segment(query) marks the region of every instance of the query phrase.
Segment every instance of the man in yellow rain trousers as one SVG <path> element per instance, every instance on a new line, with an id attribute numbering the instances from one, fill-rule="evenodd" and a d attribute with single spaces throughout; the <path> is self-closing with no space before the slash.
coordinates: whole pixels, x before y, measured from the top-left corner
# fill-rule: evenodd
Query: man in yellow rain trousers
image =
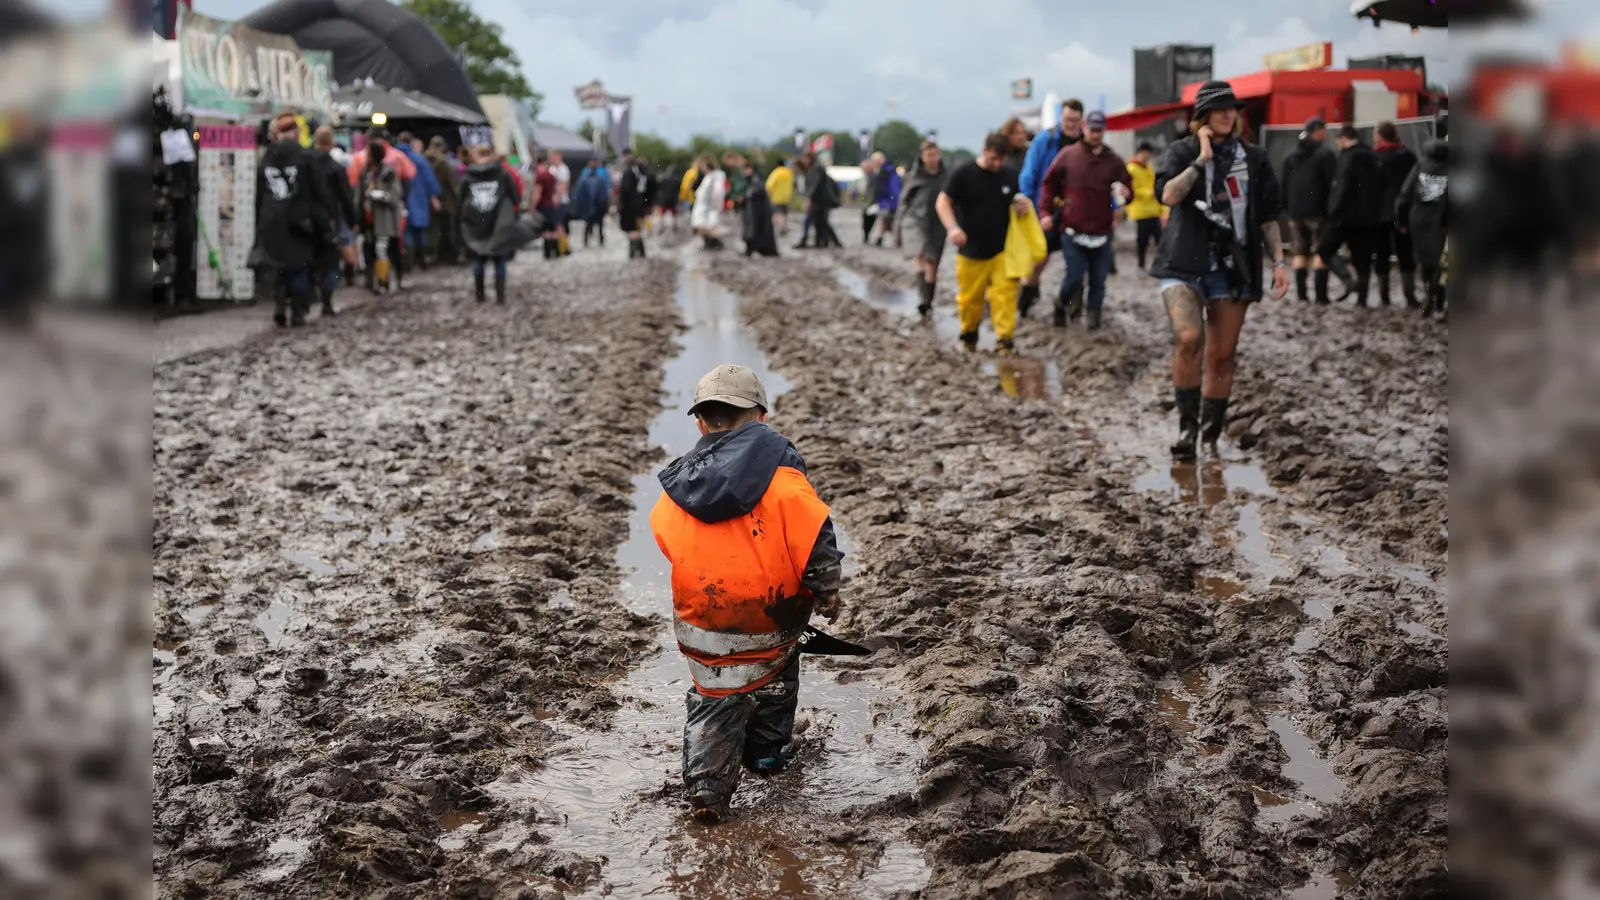
<path id="1" fill-rule="evenodd" d="M 957 302 L 961 330 L 960 339 L 969 350 L 975 350 L 986 297 L 996 336 L 996 354 L 1011 355 L 1017 319 L 1017 297 L 1020 277 L 1006 261 L 1017 258 L 1019 251 L 1008 252 L 1008 241 L 1024 240 L 1031 256 L 1033 243 L 1026 233 L 1012 234 L 1013 221 L 1020 218 L 1031 224 L 1031 231 L 1040 231 L 1029 200 L 1019 192 L 1017 174 L 1004 164 L 1012 151 L 1012 141 L 1002 132 L 988 134 L 981 156 L 955 170 L 936 201 L 936 211 L 958 253 L 956 262 Z M 1042 245 L 1044 238 L 1041 230 L 1037 241 Z"/>

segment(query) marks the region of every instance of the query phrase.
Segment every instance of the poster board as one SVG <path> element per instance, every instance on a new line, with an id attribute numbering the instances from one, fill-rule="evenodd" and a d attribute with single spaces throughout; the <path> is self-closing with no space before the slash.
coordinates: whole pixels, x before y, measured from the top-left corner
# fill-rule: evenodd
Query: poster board
<path id="1" fill-rule="evenodd" d="M 243 118 L 264 116 L 284 107 L 320 114 L 323 119 L 332 118 L 333 99 L 331 91 L 332 53 L 302 50 L 290 37 L 266 33 L 232 22 L 214 19 L 185 8 L 180 11 L 178 34 L 184 102 L 188 107 L 215 110 Z"/>
<path id="2" fill-rule="evenodd" d="M 199 225 L 196 250 L 197 296 L 204 300 L 253 299 L 255 279 L 248 257 L 255 240 L 256 130 L 253 126 L 221 125 L 197 125 L 200 147 L 198 155 L 199 182 L 198 209 Z M 213 253 L 219 265 L 214 268 L 209 261 Z"/>

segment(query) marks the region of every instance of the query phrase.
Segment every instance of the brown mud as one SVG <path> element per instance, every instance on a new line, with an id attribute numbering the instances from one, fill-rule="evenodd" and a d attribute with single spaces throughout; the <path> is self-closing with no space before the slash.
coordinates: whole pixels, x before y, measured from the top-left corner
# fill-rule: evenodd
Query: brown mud
<path id="1" fill-rule="evenodd" d="M 951 290 L 943 286 L 931 326 L 905 311 L 910 268 L 892 251 L 857 248 L 771 264 L 718 263 L 714 275 L 745 296 L 751 324 L 777 368 L 796 384 L 785 410 L 819 487 L 853 527 L 866 559 L 846 628 L 884 642 L 875 664 L 905 669 L 930 766 L 909 809 L 934 871 L 926 896 L 1443 897 L 1446 881 L 1444 533 L 1446 378 L 1444 332 L 1395 310 L 1321 310 L 1289 303 L 1258 311 L 1243 343 L 1234 415 L 1221 459 L 1174 467 L 1164 453 L 1172 430 L 1166 323 L 1152 286 L 1124 256 L 1100 334 L 1050 328 L 1047 299 L 1018 333 L 1019 359 L 1060 371 L 1060 399 L 1016 396 L 987 354 L 965 355 L 947 333 Z"/>
<path id="2" fill-rule="evenodd" d="M 1036 317 L 1022 327 L 1016 360 L 956 350 L 947 287 L 931 327 L 917 321 L 908 265 L 883 249 L 758 261 L 659 250 L 631 265 L 616 248 L 553 265 L 518 262 L 509 309 L 454 302 L 464 286 L 440 282 L 308 329 L 160 363 L 156 370 L 155 877 L 161 897 L 1174 897 L 1443 897 L 1445 893 L 1444 332 L 1393 314 L 1278 306 L 1246 331 L 1233 425 L 1221 459 L 1170 465 L 1165 321 L 1142 275 L 1114 277 L 1106 332 L 1060 334 Z M 664 570 L 644 523 L 658 466 L 694 440 L 684 398 L 705 368 L 729 360 L 757 366 L 775 397 L 773 425 L 796 441 L 850 548 L 845 617 L 830 631 L 877 648 L 868 659 L 806 661 L 795 767 L 740 788 L 731 825 L 707 830 L 686 821 L 677 772 L 685 672 L 667 637 Z"/>

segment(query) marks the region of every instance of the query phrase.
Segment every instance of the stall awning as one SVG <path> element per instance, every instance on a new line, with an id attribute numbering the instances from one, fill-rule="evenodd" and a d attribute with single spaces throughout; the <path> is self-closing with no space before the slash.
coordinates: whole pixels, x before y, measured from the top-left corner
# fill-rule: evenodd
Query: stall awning
<path id="1" fill-rule="evenodd" d="M 1107 131 L 1131 131 L 1143 129 L 1180 115 L 1186 110 L 1187 104 L 1180 101 L 1141 107 L 1107 115 Z"/>
<path id="2" fill-rule="evenodd" d="M 471 125 L 483 124 L 488 120 L 479 113 L 420 92 L 385 88 L 378 85 L 367 85 L 363 83 L 340 88 L 333 92 L 333 108 L 336 114 L 347 120 L 367 120 L 379 112 L 390 119 L 403 120 L 420 119 L 439 120 Z"/>

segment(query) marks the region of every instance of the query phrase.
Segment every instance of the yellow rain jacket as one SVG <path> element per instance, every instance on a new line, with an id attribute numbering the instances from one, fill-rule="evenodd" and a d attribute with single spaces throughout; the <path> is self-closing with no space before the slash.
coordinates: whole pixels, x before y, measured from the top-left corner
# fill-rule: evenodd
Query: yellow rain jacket
<path id="1" fill-rule="evenodd" d="M 792 170 L 786 166 L 777 166 L 769 174 L 765 182 L 765 187 L 772 205 L 776 207 L 786 207 L 790 204 L 793 194 L 794 178 Z"/>
<path id="2" fill-rule="evenodd" d="M 1004 276 L 1008 278 L 1025 278 L 1031 276 L 1036 266 L 1047 257 L 1048 249 L 1045 235 L 1035 212 L 1018 213 L 1013 208 L 1002 255 Z"/>
<path id="3" fill-rule="evenodd" d="M 681 183 L 678 197 L 681 202 L 693 202 L 695 198 L 695 181 L 698 174 L 698 169 L 692 165 L 685 173 Z"/>
<path id="4" fill-rule="evenodd" d="M 1127 207 L 1128 220 L 1136 221 L 1164 216 L 1165 208 L 1156 197 L 1154 185 L 1155 175 L 1153 168 L 1129 161 L 1126 166 L 1132 180 L 1133 198 Z"/>

